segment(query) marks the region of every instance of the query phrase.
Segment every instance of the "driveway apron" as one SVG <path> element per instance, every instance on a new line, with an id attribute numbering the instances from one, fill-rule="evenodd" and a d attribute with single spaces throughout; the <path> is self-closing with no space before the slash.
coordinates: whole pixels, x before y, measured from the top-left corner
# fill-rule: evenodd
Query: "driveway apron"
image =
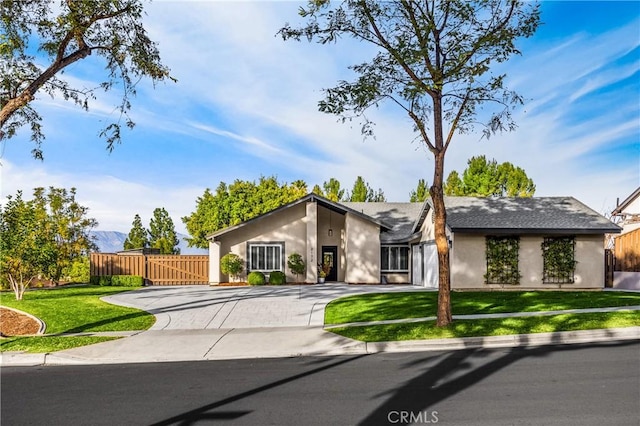
<path id="1" fill-rule="evenodd" d="M 244 287 L 211 287 L 203 286 L 151 287 L 139 290 L 121 293 L 103 298 L 110 303 L 142 309 L 156 315 L 156 322 L 150 330 L 189 330 L 276 327 L 322 326 L 324 319 L 324 308 L 331 300 L 347 295 L 374 292 L 403 291 L 424 291 L 425 289 L 408 285 L 360 286 L 341 284 L 319 285 Z"/>

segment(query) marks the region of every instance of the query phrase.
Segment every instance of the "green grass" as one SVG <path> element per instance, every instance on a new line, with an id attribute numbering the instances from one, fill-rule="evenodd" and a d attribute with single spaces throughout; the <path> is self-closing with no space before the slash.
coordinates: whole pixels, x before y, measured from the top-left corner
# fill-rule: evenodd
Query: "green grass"
<path id="1" fill-rule="evenodd" d="M 523 312 L 534 312 L 586 308 L 627 306 L 640 305 L 640 293 L 614 292 L 580 291 L 573 292 L 559 291 L 536 291 L 520 292 L 510 291 L 496 292 L 451 292 L 453 315 Z M 375 321 L 435 316 L 437 304 L 437 292 L 400 292 L 398 293 L 378 293 L 350 296 L 335 300 L 328 304 L 325 311 L 325 324 L 339 324 L 355 322 Z"/>
<path id="2" fill-rule="evenodd" d="M 43 337 L 13 337 L 0 340 L 0 352 L 17 351 L 25 351 L 31 353 L 45 353 L 59 351 L 103 342 L 116 339 L 120 337 L 107 337 L 85 336 L 68 337 L 62 336 L 45 336 Z"/>
<path id="3" fill-rule="evenodd" d="M 155 321 L 155 317 L 149 313 L 137 309 L 112 305 L 98 299 L 107 295 L 133 290 L 129 287 L 104 287 L 87 285 L 78 287 L 47 289 L 27 291 L 22 301 L 16 301 L 12 293 L 2 293 L 0 297 L 0 304 L 32 314 L 45 322 L 46 326 L 45 333 L 65 333 L 144 330 L 152 326 Z"/>
<path id="4" fill-rule="evenodd" d="M 640 311 L 623 311 L 619 312 L 574 314 L 565 314 L 559 315 L 473 320 L 456 320 L 450 325 L 446 327 L 436 327 L 435 321 L 412 323 L 334 328 L 329 331 L 358 341 L 372 342 L 470 337 L 569 331 L 636 326 L 640 326 Z"/>

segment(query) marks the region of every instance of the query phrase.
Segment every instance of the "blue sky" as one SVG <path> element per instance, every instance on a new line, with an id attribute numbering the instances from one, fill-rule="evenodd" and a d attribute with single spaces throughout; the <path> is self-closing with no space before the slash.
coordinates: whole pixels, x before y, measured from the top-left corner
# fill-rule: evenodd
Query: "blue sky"
<path id="1" fill-rule="evenodd" d="M 33 159 L 27 128 L 12 140 L 2 141 L 2 198 L 21 189 L 28 195 L 35 186 L 77 187 L 79 199 L 100 223 L 99 229 L 128 232 L 136 212 L 148 223 L 154 207 L 166 207 L 180 233 L 186 231 L 180 218 L 195 210 L 196 200 L 207 187 L 215 189 L 219 182 L 276 175 L 280 181 L 305 180 L 310 187 L 336 176 L 348 190 L 359 174 L 375 188 L 382 188 L 389 201 L 407 201 L 419 178 L 432 181 L 433 161 L 430 153 L 415 142 L 409 120 L 389 105 L 369 114 L 376 123 L 376 138 L 363 140 L 357 124 L 340 124 L 335 117 L 316 111 L 322 88 L 332 87 L 340 79 L 351 78 L 346 66 L 371 57 L 372 48 L 347 40 L 328 46 L 283 41 L 274 35 L 283 24 L 300 22 L 297 11 L 302 2 L 179 2 L 157 1 L 147 5 L 146 27 L 179 83 L 140 84 L 131 115 L 138 126 L 123 133 L 123 143 L 109 154 L 98 134 L 104 123 L 115 118 L 120 92 L 100 93 L 86 113 L 70 103 L 40 95 L 34 105 L 44 118 L 44 163 Z M 508 74 L 507 85 L 528 99 L 515 113 L 518 130 L 482 140 L 479 133 L 456 136 L 447 154 L 446 171 L 463 170 L 469 157 L 480 154 L 523 167 L 537 185 L 536 196 L 573 196 L 601 213 L 613 210 L 617 198 L 624 199 L 640 185 L 640 2 L 574 2 L 542 1 L 542 25 L 533 37 L 519 42 L 522 54 L 501 67 Z M 64 74 L 69 80 L 88 87 L 94 86 L 105 65 L 97 56 L 75 64 Z"/>

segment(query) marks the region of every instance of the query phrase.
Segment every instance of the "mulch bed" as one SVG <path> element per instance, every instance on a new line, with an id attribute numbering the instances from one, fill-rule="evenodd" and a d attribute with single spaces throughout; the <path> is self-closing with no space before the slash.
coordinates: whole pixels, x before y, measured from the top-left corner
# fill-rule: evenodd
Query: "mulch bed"
<path id="1" fill-rule="evenodd" d="M 7 336 L 30 335 L 36 334 L 39 331 L 40 325 L 37 321 L 27 316 L 5 308 L 0 307 L 0 335 L 4 337 Z"/>

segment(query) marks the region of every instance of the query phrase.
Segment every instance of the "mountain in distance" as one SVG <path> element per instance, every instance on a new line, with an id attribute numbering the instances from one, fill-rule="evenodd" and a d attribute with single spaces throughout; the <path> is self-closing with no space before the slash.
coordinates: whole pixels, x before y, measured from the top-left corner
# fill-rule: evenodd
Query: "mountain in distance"
<path id="1" fill-rule="evenodd" d="M 95 237 L 95 242 L 100 252 L 105 253 L 114 253 L 123 250 L 124 243 L 128 235 L 127 233 L 115 231 L 100 231 L 96 230 L 91 232 L 91 235 Z M 178 246 L 180 250 L 180 254 L 189 255 L 199 255 L 208 254 L 208 250 L 195 247 L 189 247 L 185 239 L 189 237 L 188 235 L 177 233 L 177 236 L 180 242 Z"/>

